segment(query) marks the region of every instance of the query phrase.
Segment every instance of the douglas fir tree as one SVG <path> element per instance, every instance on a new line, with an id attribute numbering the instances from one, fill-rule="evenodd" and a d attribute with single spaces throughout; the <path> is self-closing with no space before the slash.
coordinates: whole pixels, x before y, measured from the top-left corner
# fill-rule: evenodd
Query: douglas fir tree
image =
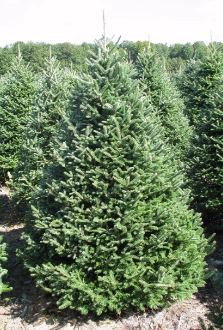
<path id="1" fill-rule="evenodd" d="M 3 85 L 0 92 L 0 126 L 1 130 L 0 137 L 0 181 L 4 182 L 7 178 L 7 172 L 14 170 L 17 164 L 19 150 L 23 142 L 23 134 L 27 123 L 27 119 L 32 105 L 36 87 L 36 81 L 34 75 L 24 63 L 20 54 L 16 59 L 15 59 L 9 72 L 3 79 L 4 84 Z"/>
<path id="2" fill-rule="evenodd" d="M 208 243 L 203 234 L 199 215 L 188 209 L 187 203 L 188 199 L 187 193 L 182 189 L 183 177 L 179 172 L 170 149 L 163 142 L 161 137 L 163 129 L 159 120 L 141 92 L 137 81 L 133 79 L 135 72 L 129 64 L 121 60 L 115 49 L 107 47 L 99 47 L 98 55 L 91 59 L 89 73 L 78 79 L 72 98 L 72 105 L 57 134 L 57 142 L 53 141 L 54 159 L 43 172 L 45 180 L 32 200 L 32 214 L 26 223 L 25 233 L 23 237 L 24 246 L 20 252 L 25 264 L 35 279 L 37 285 L 53 295 L 60 309 L 69 308 L 77 310 L 84 314 L 91 312 L 99 314 L 111 311 L 118 313 L 127 309 L 142 310 L 149 307 L 153 308 L 164 305 L 168 300 L 173 300 L 189 296 L 204 284 L 205 264 L 204 259 L 208 251 Z"/>
<path id="3" fill-rule="evenodd" d="M 74 76 L 70 71 L 61 69 L 56 59 L 50 57 L 50 59 L 46 61 L 44 70 L 41 76 L 41 82 L 35 98 L 35 103 L 28 119 L 27 128 L 25 132 L 23 145 L 21 147 L 18 165 L 13 176 L 12 187 L 14 200 L 22 206 L 25 211 L 25 206 L 38 185 L 41 178 L 42 169 L 51 159 L 50 141 L 52 137 L 57 129 L 57 125 L 63 114 L 67 109 L 70 95 L 71 87 L 75 81 Z"/>

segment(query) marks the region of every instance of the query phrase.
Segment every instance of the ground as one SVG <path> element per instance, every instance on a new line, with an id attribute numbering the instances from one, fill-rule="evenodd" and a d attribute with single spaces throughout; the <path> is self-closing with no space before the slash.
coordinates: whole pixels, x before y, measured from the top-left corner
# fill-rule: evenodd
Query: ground
<path id="1" fill-rule="evenodd" d="M 207 286 L 201 290 L 189 300 L 176 303 L 166 309 L 142 314 L 127 315 L 114 319 L 107 319 L 99 321 L 94 319 L 80 317 L 74 313 L 70 312 L 58 312 L 52 300 L 40 290 L 35 288 L 34 284 L 28 273 L 24 269 L 21 262 L 16 256 L 16 250 L 20 244 L 20 239 L 23 225 L 18 223 L 17 215 L 12 204 L 9 191 L 5 186 L 0 189 L 0 235 L 3 235 L 4 241 L 8 243 L 8 248 L 9 258 L 6 266 L 9 271 L 7 281 L 13 288 L 11 292 L 3 295 L 0 302 L 0 330 L 57 330 L 61 329 L 98 330 L 198 330 L 204 330 L 223 329 L 223 280 L 221 286 L 221 270 L 223 267 L 223 244 L 222 235 L 216 236 L 217 246 L 216 250 L 209 260 L 210 270 L 218 269 L 218 272 L 208 282 Z"/>

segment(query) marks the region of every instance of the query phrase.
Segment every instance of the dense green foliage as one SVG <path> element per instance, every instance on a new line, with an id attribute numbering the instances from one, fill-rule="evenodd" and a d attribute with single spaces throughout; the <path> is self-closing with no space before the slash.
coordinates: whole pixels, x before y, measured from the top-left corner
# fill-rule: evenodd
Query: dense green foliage
<path id="1" fill-rule="evenodd" d="M 75 45 L 68 43 L 54 44 L 52 45 L 44 43 L 35 43 L 31 42 L 27 43 L 22 42 L 18 42 L 12 45 L 0 49 L 0 75 L 6 73 L 9 69 L 14 58 L 17 54 L 19 47 L 23 56 L 24 62 L 30 66 L 34 72 L 39 73 L 44 69 L 45 65 L 45 61 L 51 51 L 53 56 L 57 58 L 63 68 L 64 67 L 72 68 L 78 71 L 86 71 L 87 68 L 86 63 L 86 58 L 87 60 L 89 50 L 93 49 L 93 45 L 84 43 L 81 45 Z"/>
<path id="2" fill-rule="evenodd" d="M 36 72 L 40 72 L 44 66 L 44 62 L 49 53 L 49 48 L 51 47 L 53 56 L 54 56 L 59 60 L 62 67 L 72 67 L 77 71 L 86 71 L 86 60 L 89 56 L 89 49 L 95 49 L 94 45 L 85 43 L 78 45 L 67 43 L 61 43 L 52 45 L 44 43 L 36 43 L 30 42 L 26 43 L 22 42 L 17 42 L 13 44 L 0 49 L 0 75 L 5 74 L 8 70 L 14 57 L 17 53 L 18 46 L 19 44 L 25 62 L 29 64 L 32 69 Z M 167 70 L 172 73 L 175 73 L 185 68 L 187 61 L 193 58 L 197 59 L 201 59 L 206 55 L 207 47 L 204 42 L 196 42 L 192 44 L 189 43 L 185 44 L 176 44 L 168 46 L 167 44 L 154 44 L 147 41 L 139 41 L 135 42 L 129 41 L 123 41 L 118 48 L 126 51 L 130 60 L 134 63 L 141 52 L 149 45 L 156 50 L 160 57 L 164 58 L 166 60 Z M 216 43 L 219 47 L 223 48 L 221 43 Z"/>
<path id="3" fill-rule="evenodd" d="M 203 105 L 207 97 L 206 96 L 207 93 L 205 83 L 205 77 L 201 76 L 199 70 L 201 62 L 192 60 L 188 62 L 188 64 L 182 75 L 180 76 L 179 81 L 179 87 L 181 91 L 184 101 L 187 116 L 189 120 L 191 126 L 196 127 L 196 123 L 199 123 L 199 118 L 201 110 L 202 112 Z"/>
<path id="4" fill-rule="evenodd" d="M 0 125 L 1 129 L 0 140 L 0 182 L 5 180 L 7 171 L 11 171 L 16 167 L 18 158 L 18 152 L 23 140 L 22 139 L 23 132 L 26 125 L 27 118 L 31 109 L 36 88 L 36 84 L 34 75 L 24 63 L 20 55 L 13 62 L 11 67 L 6 76 L 2 78 L 0 93 Z"/>
<path id="5" fill-rule="evenodd" d="M 175 156 L 183 159 L 189 147 L 191 132 L 189 125 L 188 120 L 184 114 L 184 106 L 179 93 L 173 83 L 170 79 L 162 61 L 159 58 L 156 52 L 150 49 L 148 49 L 139 55 L 136 64 L 138 73 L 138 77 L 141 81 L 141 87 L 146 95 L 149 97 L 154 108 L 158 113 L 161 119 L 162 124 L 165 130 L 165 137 L 173 148 Z"/>
<path id="6" fill-rule="evenodd" d="M 195 126 L 195 130 L 196 134 L 194 138 L 194 144 L 189 159 L 189 177 L 194 197 L 194 205 L 196 209 L 202 212 L 203 218 L 211 223 L 212 230 L 218 226 L 222 229 L 223 213 L 223 54 L 215 49 L 211 49 L 210 54 L 199 63 L 196 68 L 196 80 L 189 79 L 187 83 L 189 86 L 187 96 L 189 100 L 188 104 L 194 104 L 194 108 L 191 109 L 192 113 L 191 117 Z"/>
<path id="7" fill-rule="evenodd" d="M 3 277 L 7 274 L 7 270 L 4 268 L 4 264 L 7 260 L 6 243 L 3 243 L 2 240 L 2 236 L 0 236 L 0 295 L 5 292 L 7 292 L 11 290 L 11 289 L 8 285 L 4 283 Z"/>
<path id="8" fill-rule="evenodd" d="M 75 81 L 73 72 L 67 70 L 61 69 L 58 62 L 55 58 L 51 58 L 45 62 L 45 69 L 42 73 L 41 80 L 30 115 L 27 119 L 27 125 L 24 136 L 23 143 L 21 147 L 17 167 L 13 175 L 12 187 L 14 200 L 22 204 L 26 201 L 28 201 L 38 185 L 41 178 L 41 170 L 52 158 L 50 147 L 50 142 L 56 130 L 57 125 L 67 108 L 69 100 L 71 88 Z"/>
<path id="9" fill-rule="evenodd" d="M 107 50 L 100 48 L 98 55 L 91 59 L 89 73 L 78 79 L 74 90 L 70 109 L 60 126 L 55 140 L 51 143 L 53 159 L 43 171 L 44 180 L 32 199 L 32 215 L 27 219 L 21 254 L 25 264 L 33 275 L 38 286 L 50 293 L 56 298 L 59 308 L 69 308 L 77 310 L 84 314 L 91 312 L 99 314 L 111 311 L 118 313 L 126 309 L 142 310 L 165 305 L 167 301 L 188 297 L 204 283 L 205 263 L 204 259 L 208 251 L 208 242 L 204 237 L 199 215 L 188 209 L 188 192 L 183 190 L 184 179 L 178 168 L 171 149 L 163 142 L 164 130 L 148 99 L 141 92 L 139 83 L 134 79 L 136 72 L 128 63 L 123 61 L 115 50 Z"/>

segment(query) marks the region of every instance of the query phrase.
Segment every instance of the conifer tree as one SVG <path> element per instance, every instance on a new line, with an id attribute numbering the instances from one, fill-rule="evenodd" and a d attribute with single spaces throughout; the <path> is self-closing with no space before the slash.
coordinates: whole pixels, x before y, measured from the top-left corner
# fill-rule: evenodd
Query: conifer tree
<path id="1" fill-rule="evenodd" d="M 127 309 L 142 310 L 148 307 L 154 308 L 163 305 L 169 300 L 175 300 L 189 296 L 204 284 L 205 263 L 204 258 L 208 251 L 208 244 L 201 227 L 199 216 L 187 208 L 188 194 L 182 189 L 183 179 L 169 147 L 162 141 L 162 126 L 159 119 L 140 90 L 137 80 L 133 79 L 136 71 L 127 63 L 122 61 L 115 49 L 99 47 L 99 54 L 90 60 L 89 73 L 78 79 L 72 98 L 71 107 L 57 134 L 57 143 L 53 141 L 54 159 L 43 171 L 44 180 L 32 200 L 32 214 L 26 223 L 25 232 L 23 236 L 23 248 L 20 252 L 26 266 L 30 271 L 37 284 L 56 298 L 59 309 L 69 308 L 77 310 L 84 314 L 91 312 L 99 314 L 111 311 L 118 313 Z"/>
<path id="2" fill-rule="evenodd" d="M 27 118 L 31 108 L 36 86 L 35 76 L 23 62 L 21 55 L 19 55 L 13 62 L 8 74 L 3 78 L 4 84 L 0 91 L 0 126 L 1 130 L 0 139 L 0 181 L 5 181 L 7 171 L 11 171 L 16 167 L 18 158 L 18 151 L 23 142 L 22 138 L 27 121 Z"/>
<path id="3" fill-rule="evenodd" d="M 16 202 L 22 205 L 24 211 L 24 205 L 28 202 L 39 183 L 42 168 L 51 160 L 50 142 L 57 129 L 57 125 L 68 106 L 71 88 L 74 84 L 74 73 L 68 70 L 61 69 L 59 63 L 54 57 L 50 57 L 45 63 L 45 67 L 41 75 L 41 81 L 35 97 L 35 101 L 28 119 L 27 128 L 25 132 L 23 145 L 21 147 L 18 165 L 15 171 L 11 185 L 13 192 L 13 197 Z"/>
<path id="4" fill-rule="evenodd" d="M 201 75 L 200 69 L 202 64 L 201 60 L 191 60 L 187 65 L 185 69 L 179 78 L 179 88 L 183 97 L 185 106 L 185 110 L 191 126 L 195 129 L 198 122 L 199 124 L 199 117 L 201 110 L 206 102 L 206 98 L 208 91 L 208 87 L 206 84 L 206 80 L 205 76 Z"/>
<path id="5" fill-rule="evenodd" d="M 207 57 L 204 58 L 197 69 L 197 75 L 193 84 L 194 88 L 194 95 L 190 93 L 190 104 L 194 99 L 197 108 L 194 117 L 195 130 L 196 134 L 193 140 L 193 145 L 189 159 L 189 173 L 188 175 L 194 198 L 194 207 L 203 214 L 203 219 L 209 221 L 212 229 L 222 228 L 223 224 L 223 134 L 223 54 L 212 48 Z"/>
<path id="6" fill-rule="evenodd" d="M 184 113 L 184 105 L 179 92 L 174 84 L 171 80 L 165 68 L 164 64 L 158 56 L 158 55 L 154 50 L 150 49 L 145 50 L 139 54 L 136 64 L 138 78 L 141 82 L 142 88 L 145 94 L 149 97 L 154 108 L 158 113 L 161 119 L 162 124 L 165 130 L 165 136 L 169 143 L 174 148 L 175 157 L 183 159 L 190 145 L 191 131 L 188 120 Z"/>
<path id="7" fill-rule="evenodd" d="M 11 288 L 8 284 L 4 283 L 3 277 L 7 274 L 7 270 L 4 268 L 4 264 L 7 260 L 8 255 L 7 257 L 6 247 L 6 243 L 3 243 L 3 240 L 1 235 L 0 238 L 0 295 L 5 292 L 7 292 L 11 290 Z"/>

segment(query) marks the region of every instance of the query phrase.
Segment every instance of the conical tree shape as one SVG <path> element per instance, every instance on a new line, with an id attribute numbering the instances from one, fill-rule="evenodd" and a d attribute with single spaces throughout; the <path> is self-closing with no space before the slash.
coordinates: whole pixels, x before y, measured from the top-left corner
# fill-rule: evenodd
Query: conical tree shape
<path id="1" fill-rule="evenodd" d="M 78 80 L 73 96 L 71 109 L 58 134 L 57 145 L 54 141 L 54 160 L 44 171 L 45 181 L 32 201 L 32 216 L 28 219 L 23 237 L 24 247 L 21 253 L 25 263 L 39 286 L 56 297 L 59 308 L 69 308 L 77 310 L 84 314 L 92 312 L 99 314 L 109 311 L 120 312 L 127 309 L 142 310 L 148 307 L 153 308 L 164 305 L 167 301 L 189 296 L 204 284 L 205 263 L 204 258 L 207 253 L 207 241 L 204 237 L 200 222 L 200 217 L 187 207 L 187 193 L 181 189 L 183 177 L 179 172 L 170 149 L 161 141 L 162 126 L 149 105 L 146 98 L 141 94 L 138 82 L 133 78 L 135 71 L 120 59 L 115 50 L 104 50 L 99 48 L 99 55 L 91 59 L 90 73 Z"/>
<path id="2" fill-rule="evenodd" d="M 45 68 L 41 76 L 41 82 L 35 98 L 35 103 L 30 114 L 24 138 L 24 142 L 21 147 L 18 165 L 13 176 L 13 180 L 11 184 L 14 198 L 18 203 L 22 203 L 24 210 L 24 202 L 30 201 L 29 200 L 38 185 L 41 178 L 42 169 L 52 158 L 50 146 L 50 142 L 56 131 L 58 123 L 63 115 L 67 110 L 72 87 L 73 87 L 75 79 L 73 73 L 60 68 L 59 64 L 55 58 L 51 58 L 47 60 L 46 59 Z"/>
<path id="3" fill-rule="evenodd" d="M 218 227 L 223 228 L 223 54 L 213 49 L 210 54 L 200 64 L 198 71 L 198 76 L 195 83 L 197 87 L 195 97 L 200 99 L 200 105 L 197 109 L 196 122 L 196 133 L 193 146 L 189 160 L 189 177 L 194 197 L 194 205 L 203 215 L 204 220 L 210 222 L 210 228 L 215 229 Z M 200 90 L 200 96 L 198 92 Z"/>
<path id="4" fill-rule="evenodd" d="M 31 109 L 36 88 L 36 83 L 35 76 L 23 62 L 21 55 L 19 55 L 13 62 L 9 72 L 4 78 L 4 85 L 0 92 L 0 127 L 1 131 L 0 136 L 0 181 L 5 181 L 7 171 L 11 171 L 16 167 L 18 158 L 18 153 L 23 141 L 23 135 L 27 122 L 27 118 Z"/>
<path id="5" fill-rule="evenodd" d="M 169 77 L 164 65 L 155 51 L 151 49 L 147 49 L 139 54 L 136 64 L 138 78 L 141 82 L 142 88 L 145 94 L 149 97 L 154 108 L 158 113 L 161 119 L 162 124 L 165 130 L 165 136 L 169 144 L 174 150 L 175 157 L 183 159 L 189 147 L 191 135 L 191 131 L 188 120 L 184 113 L 184 104 L 176 87 Z"/>

